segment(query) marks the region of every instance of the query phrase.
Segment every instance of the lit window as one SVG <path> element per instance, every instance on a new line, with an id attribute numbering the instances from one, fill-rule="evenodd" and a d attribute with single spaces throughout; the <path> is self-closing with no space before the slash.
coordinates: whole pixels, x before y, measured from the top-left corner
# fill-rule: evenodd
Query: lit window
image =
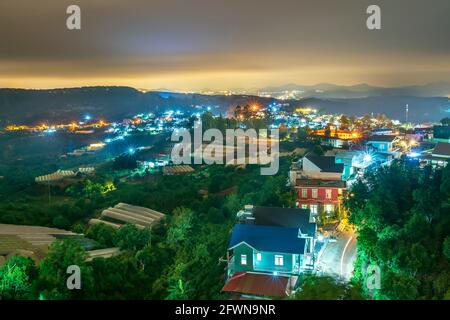
<path id="1" fill-rule="evenodd" d="M 332 197 L 332 190 L 330 189 L 326 189 L 326 199 L 331 199 Z"/>
<path id="2" fill-rule="evenodd" d="M 332 204 L 326 204 L 324 207 L 326 213 L 332 213 L 334 210 L 334 205 Z"/>
<path id="3" fill-rule="evenodd" d="M 241 265 L 247 265 L 247 255 L 243 254 L 241 256 Z"/>
<path id="4" fill-rule="evenodd" d="M 308 207 L 308 205 L 306 204 L 302 204 L 301 207 L 303 209 L 307 209 Z"/>
<path id="5" fill-rule="evenodd" d="M 318 212 L 318 205 L 310 205 L 310 210 L 312 214 L 317 214 Z"/>
<path id="6" fill-rule="evenodd" d="M 283 266 L 284 262 L 283 260 L 283 256 L 281 255 L 275 255 L 275 265 L 278 266 Z"/>
<path id="7" fill-rule="evenodd" d="M 317 198 L 318 196 L 318 189 L 312 189 L 312 198 Z"/>
<path id="8" fill-rule="evenodd" d="M 261 261 L 262 260 L 262 256 L 261 253 L 257 253 L 256 256 L 257 261 Z"/>
<path id="9" fill-rule="evenodd" d="M 302 189 L 302 198 L 307 198 L 307 189 Z"/>

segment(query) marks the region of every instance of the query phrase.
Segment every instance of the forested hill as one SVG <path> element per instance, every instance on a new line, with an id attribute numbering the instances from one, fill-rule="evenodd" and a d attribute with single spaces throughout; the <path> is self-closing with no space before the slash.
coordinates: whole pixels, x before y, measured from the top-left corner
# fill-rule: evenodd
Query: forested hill
<path id="1" fill-rule="evenodd" d="M 86 87 L 80 88 L 42 90 L 0 89 L 0 127 L 10 123 L 17 123 L 34 124 L 44 121 L 70 121 L 78 119 L 86 114 L 91 114 L 98 118 L 102 117 L 112 121 L 119 120 L 143 112 L 153 112 L 171 109 L 190 110 L 195 110 L 197 106 L 210 106 L 214 113 L 226 114 L 233 106 L 251 103 L 258 103 L 266 105 L 277 100 L 276 99 L 242 95 L 235 95 L 231 96 L 217 95 L 188 94 L 168 92 L 143 92 L 130 87 Z M 405 120 L 405 105 L 409 103 L 409 119 L 416 122 L 431 121 L 437 121 L 448 115 L 450 108 L 449 98 L 445 97 L 380 96 L 350 99 L 330 99 L 308 98 L 300 100 L 282 101 L 289 108 L 300 106 L 311 106 L 332 113 L 345 113 L 349 115 L 358 115 L 384 113 L 394 119 Z"/>
<path id="2" fill-rule="evenodd" d="M 85 87 L 79 88 L 44 90 L 0 89 L 0 121 L 7 122 L 35 123 L 40 121 L 65 120 L 79 119 L 83 114 L 91 114 L 98 118 L 102 117 L 112 120 L 118 120 L 143 112 L 152 112 L 173 109 L 194 109 L 198 106 L 211 106 L 217 113 L 221 112 L 225 114 L 231 105 L 248 103 L 248 100 L 264 104 L 269 103 L 274 99 L 244 96 L 213 96 L 197 94 L 189 94 L 166 92 L 143 92 L 130 87 Z"/>

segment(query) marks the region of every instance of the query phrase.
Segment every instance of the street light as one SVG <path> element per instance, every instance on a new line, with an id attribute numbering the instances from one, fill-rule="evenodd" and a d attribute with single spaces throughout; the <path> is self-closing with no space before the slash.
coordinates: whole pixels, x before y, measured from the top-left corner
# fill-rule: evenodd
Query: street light
<path id="1" fill-rule="evenodd" d="M 365 156 L 364 154 L 363 161 L 366 162 L 371 162 L 373 160 L 371 155 L 370 154 L 366 154 Z"/>

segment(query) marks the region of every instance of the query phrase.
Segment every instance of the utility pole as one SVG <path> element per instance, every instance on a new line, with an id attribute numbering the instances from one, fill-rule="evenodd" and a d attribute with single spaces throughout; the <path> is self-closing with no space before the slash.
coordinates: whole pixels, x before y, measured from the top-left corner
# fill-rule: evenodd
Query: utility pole
<path id="1" fill-rule="evenodd" d="M 48 181 L 48 196 L 49 206 L 51 203 L 51 192 L 50 181 Z"/>
<path id="2" fill-rule="evenodd" d="M 405 111 L 405 121 L 406 119 L 405 123 L 408 123 L 408 116 L 409 110 L 409 106 L 410 105 L 406 104 Z"/>

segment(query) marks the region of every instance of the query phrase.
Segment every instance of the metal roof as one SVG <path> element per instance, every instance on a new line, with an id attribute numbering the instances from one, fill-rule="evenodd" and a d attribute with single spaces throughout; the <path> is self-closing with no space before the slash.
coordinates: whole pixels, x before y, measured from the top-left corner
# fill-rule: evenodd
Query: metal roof
<path id="1" fill-rule="evenodd" d="M 368 141 L 386 142 L 390 142 L 394 141 L 397 137 L 396 135 L 373 135 L 368 138 Z"/>
<path id="2" fill-rule="evenodd" d="M 304 238 L 299 238 L 299 228 L 288 228 L 268 226 L 244 224 L 238 224 L 233 227 L 232 236 L 229 245 L 230 250 L 241 243 L 245 243 L 256 250 L 260 251 L 297 254 L 303 254 L 304 252 L 306 241 Z"/>
<path id="3" fill-rule="evenodd" d="M 296 179 L 296 187 L 319 187 L 338 188 L 342 188 L 342 189 L 346 188 L 346 182 L 341 180 L 330 180 L 310 179 L 306 179 L 300 178 L 302 179 Z"/>
<path id="4" fill-rule="evenodd" d="M 432 153 L 434 155 L 439 155 L 450 156 L 450 143 L 440 142 L 438 142 L 434 149 Z"/>
<path id="5" fill-rule="evenodd" d="M 227 282 L 221 291 L 261 296 L 282 298 L 288 296 L 289 284 L 289 277 L 254 273 L 249 273 L 237 272 Z"/>
<path id="6" fill-rule="evenodd" d="M 306 158 L 312 162 L 315 165 L 323 172 L 343 173 L 344 169 L 344 164 L 340 163 L 335 163 L 335 157 L 333 156 L 321 156 L 307 155 Z"/>
<path id="7" fill-rule="evenodd" d="M 316 230 L 316 223 L 310 223 L 310 209 L 289 208 L 269 207 L 255 207 L 252 211 L 253 215 L 255 219 L 253 224 L 259 225 L 272 226 L 290 228 L 297 228 L 301 229 L 302 233 L 306 233 L 313 238 Z"/>

